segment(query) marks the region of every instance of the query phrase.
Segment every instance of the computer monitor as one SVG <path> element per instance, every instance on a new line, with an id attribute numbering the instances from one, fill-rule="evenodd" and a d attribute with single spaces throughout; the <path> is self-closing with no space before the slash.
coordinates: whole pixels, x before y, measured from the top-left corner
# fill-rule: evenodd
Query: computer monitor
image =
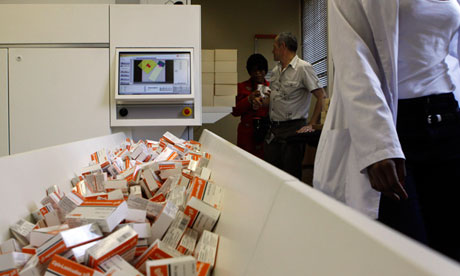
<path id="1" fill-rule="evenodd" d="M 116 52 L 117 63 L 116 68 L 117 85 L 115 99 L 120 100 L 146 100 L 165 99 L 170 100 L 193 99 L 194 95 L 192 72 L 193 56 L 193 49 L 185 48 L 118 48 Z"/>

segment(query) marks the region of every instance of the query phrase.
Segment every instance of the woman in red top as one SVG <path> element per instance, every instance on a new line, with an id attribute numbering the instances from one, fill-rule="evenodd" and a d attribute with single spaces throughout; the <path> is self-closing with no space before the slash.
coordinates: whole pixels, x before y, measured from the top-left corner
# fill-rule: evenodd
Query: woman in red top
<path id="1" fill-rule="evenodd" d="M 265 76 L 268 70 L 268 63 L 264 56 L 260 54 L 253 54 L 248 58 L 246 68 L 250 76 L 250 79 L 244 82 L 238 83 L 238 93 L 236 97 L 236 105 L 233 109 L 232 116 L 241 116 L 241 120 L 238 126 L 237 135 L 237 145 L 241 148 L 255 155 L 260 158 L 263 158 L 263 135 L 260 135 L 260 132 L 255 132 L 255 126 L 264 128 L 263 122 L 267 119 L 268 113 L 268 107 L 261 107 L 260 100 L 260 92 L 257 90 L 259 83 L 268 87 L 269 83 L 265 80 Z"/>

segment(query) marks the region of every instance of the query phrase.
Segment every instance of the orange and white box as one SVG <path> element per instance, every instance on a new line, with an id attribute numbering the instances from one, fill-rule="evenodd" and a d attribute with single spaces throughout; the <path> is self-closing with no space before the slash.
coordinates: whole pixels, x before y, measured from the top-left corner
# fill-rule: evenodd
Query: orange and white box
<path id="1" fill-rule="evenodd" d="M 125 219 L 127 223 L 144 223 L 146 220 L 146 210 L 134 209 L 128 208 L 126 219 Z"/>
<path id="2" fill-rule="evenodd" d="M 78 207 L 68 214 L 66 216 L 67 223 L 72 227 L 90 223 L 97 223 L 100 227 L 102 231 L 108 233 L 112 231 L 119 223 L 125 219 L 127 215 L 128 209 L 127 203 L 123 200 L 89 200 L 84 202 Z"/>
<path id="3" fill-rule="evenodd" d="M 179 185 L 183 186 L 188 187 L 191 182 L 193 178 L 192 172 L 191 171 L 187 169 L 183 169 L 181 175 L 180 180 L 178 184 Z"/>
<path id="4" fill-rule="evenodd" d="M 216 234 L 205 230 L 202 234 L 196 247 L 194 254 L 195 257 L 199 262 L 211 264 L 211 266 L 215 266 L 216 257 L 218 248 L 219 240 L 219 236 Z"/>
<path id="5" fill-rule="evenodd" d="M 165 244 L 161 241 L 157 239 L 139 258 L 134 261 L 134 265 L 136 269 L 145 274 L 146 270 L 146 262 L 149 260 L 156 260 L 170 258 L 178 257 L 182 256 L 178 251 L 172 248 Z"/>
<path id="6" fill-rule="evenodd" d="M 218 220 L 220 215 L 220 211 L 195 197 L 192 197 L 190 201 L 188 202 L 184 212 L 187 215 L 191 217 L 190 223 L 189 223 L 188 227 L 198 231 L 200 234 L 204 230 L 212 231 Z"/>
<path id="7" fill-rule="evenodd" d="M 44 263 L 51 259 L 55 254 L 59 254 L 65 251 L 70 249 L 102 238 L 103 236 L 102 232 L 96 223 L 92 223 L 94 224 L 89 224 L 59 232 L 60 233 L 50 239 L 37 249 L 37 255 L 39 258 L 40 263 Z"/>
<path id="8" fill-rule="evenodd" d="M 197 276 L 211 276 L 212 268 L 214 268 L 210 265 L 212 264 L 204 263 L 197 261 L 196 268 L 197 266 Z"/>
<path id="9" fill-rule="evenodd" d="M 212 171 L 209 169 L 205 167 L 203 167 L 201 173 L 200 178 L 201 178 L 207 181 L 210 179 L 211 173 Z"/>
<path id="10" fill-rule="evenodd" d="M 149 245 L 148 239 L 146 238 L 142 239 L 138 239 L 138 244 L 137 242 L 135 253 L 135 257 L 136 259 L 143 254 L 148 249 Z"/>
<path id="11" fill-rule="evenodd" d="M 98 266 L 101 263 L 116 255 L 124 256 L 127 261 L 131 261 L 134 257 L 135 249 L 138 239 L 138 235 L 130 226 L 126 225 L 103 239 L 93 247 L 87 249 L 85 258 L 88 265 L 94 268 Z"/>
<path id="12" fill-rule="evenodd" d="M 147 261 L 146 266 L 147 276 L 196 276 L 196 260 L 191 256 L 184 256 L 180 257 L 166 259 Z"/>
<path id="13" fill-rule="evenodd" d="M 116 189 L 118 190 L 114 190 L 107 193 L 107 199 L 110 200 L 120 200 L 124 199 L 124 195 L 121 189 Z"/>
<path id="14" fill-rule="evenodd" d="M 34 254 L 24 266 L 19 273 L 19 276 L 40 276 L 45 274 L 46 269 L 46 265 L 40 263 L 38 257 Z"/>
<path id="15" fill-rule="evenodd" d="M 48 227 L 49 226 L 53 226 L 60 225 L 61 223 L 57 210 L 52 207 L 54 206 L 50 203 L 47 203 L 41 208 L 37 210 L 32 213 L 33 217 L 37 220 L 44 219 Z M 53 205 L 57 206 L 59 205 L 55 204 Z"/>
<path id="16" fill-rule="evenodd" d="M 84 175 L 82 176 L 88 175 L 92 173 L 102 173 L 102 170 L 100 164 L 95 164 L 93 165 L 92 165 L 82 168 L 79 173 L 76 174 L 79 175 Z"/>
<path id="17" fill-rule="evenodd" d="M 30 236 L 30 234 L 35 227 L 35 224 L 32 223 L 23 219 L 20 219 L 20 220 L 10 227 L 11 232 L 12 234 L 18 241 L 21 245 L 25 245 L 29 244 Z"/>
<path id="18" fill-rule="evenodd" d="M 173 134 L 167 131 L 163 134 L 162 138 L 163 137 L 168 143 L 173 144 L 181 144 L 185 142 L 185 140 L 179 138 Z"/>
<path id="19" fill-rule="evenodd" d="M 154 194 L 159 188 L 161 183 L 157 178 L 157 177 L 154 172 L 149 168 L 145 168 L 147 169 L 144 169 L 142 174 L 143 176 L 143 180 L 141 181 L 141 185 L 143 188 L 148 198 L 151 198 Z"/>
<path id="20" fill-rule="evenodd" d="M 16 239 L 12 238 L 11 238 L 0 244 L 0 254 L 4 254 L 12 252 L 21 252 L 22 249 Z"/>
<path id="21" fill-rule="evenodd" d="M 35 255 L 37 251 L 37 247 L 35 247 L 31 245 L 27 245 L 27 246 L 22 247 L 22 252 L 25 253 Z"/>
<path id="22" fill-rule="evenodd" d="M 85 176 L 85 180 L 87 183 L 90 190 L 94 193 L 105 192 L 104 182 L 107 180 L 107 174 L 98 172 L 99 173 L 94 173 L 86 175 Z"/>
<path id="23" fill-rule="evenodd" d="M 176 249 L 181 253 L 185 255 L 189 255 L 193 254 L 194 251 L 197 243 L 199 234 L 197 231 L 190 228 L 187 228 L 187 229 L 184 234 L 180 241 L 180 242 Z"/>
<path id="24" fill-rule="evenodd" d="M 35 247 L 39 247 L 45 243 L 47 241 L 58 234 L 59 232 L 70 229 L 68 228 L 70 227 L 66 224 L 62 224 L 64 225 L 60 225 L 43 228 L 35 229 L 31 232 L 30 237 L 30 245 L 34 246 Z"/>
<path id="25" fill-rule="evenodd" d="M 151 229 L 151 227 L 149 223 L 145 223 L 132 223 L 120 224 L 119 226 L 120 228 L 124 226 L 124 225 L 128 225 L 135 230 L 138 235 L 138 238 L 141 239 L 145 239 L 150 237 L 151 235 L 150 227 Z"/>
<path id="26" fill-rule="evenodd" d="M 128 191 L 128 184 L 126 180 L 122 179 L 118 179 L 114 180 L 106 180 L 104 183 L 104 187 L 107 192 L 120 189 L 123 193 L 129 192 Z"/>
<path id="27" fill-rule="evenodd" d="M 130 191 L 130 195 L 140 197 L 142 197 L 142 193 L 141 186 L 139 185 L 132 185 L 134 186 L 130 186 Z"/>
<path id="28" fill-rule="evenodd" d="M 175 218 L 178 211 L 178 207 L 173 203 L 169 202 L 167 202 L 165 206 L 155 222 L 152 224 L 151 233 L 151 238 L 152 240 L 161 239 Z"/>
<path id="29" fill-rule="evenodd" d="M 102 263 L 98 266 L 98 269 L 104 272 L 106 276 L 144 276 L 130 264 L 118 255 L 113 256 L 113 257 Z"/>
<path id="30" fill-rule="evenodd" d="M 110 163 L 107 152 L 105 149 L 103 149 L 91 154 L 91 160 L 95 162 L 101 166 L 103 168 L 104 168 L 110 165 Z"/>
<path id="31" fill-rule="evenodd" d="M 82 263 L 81 264 L 85 262 L 85 258 L 86 250 L 100 242 L 100 240 L 98 240 L 96 241 L 90 242 L 86 244 L 75 247 L 69 250 L 64 254 L 62 256 L 68 259 L 70 259 L 78 263 Z"/>
<path id="32" fill-rule="evenodd" d="M 164 205 L 159 203 L 149 201 L 149 200 L 142 198 L 129 196 L 127 203 L 129 208 L 134 209 L 146 210 L 147 214 L 147 217 L 152 218 L 156 218 L 162 211 L 164 207 Z"/>
<path id="33" fill-rule="evenodd" d="M 173 176 L 180 175 L 182 170 L 182 164 L 178 162 L 162 162 L 162 163 L 158 165 L 158 166 L 160 173 L 159 175 L 161 179 L 166 179 Z"/>
<path id="34" fill-rule="evenodd" d="M 186 215 L 182 212 L 178 211 L 174 220 L 164 236 L 162 240 L 164 243 L 173 248 L 177 247 L 183 235 L 187 228 L 187 226 L 190 220 L 190 217 Z"/>
<path id="35" fill-rule="evenodd" d="M 193 180 L 189 197 L 189 201 L 193 197 L 195 197 L 214 207 L 215 208 L 220 210 L 221 208 L 223 196 L 223 188 L 209 181 L 196 177 Z"/>
<path id="36" fill-rule="evenodd" d="M 18 275 L 19 269 L 21 267 L 25 265 L 32 256 L 32 255 L 24 253 L 16 252 L 9 252 L 11 253 L 4 254 L 0 254 L 0 275 L 3 276 L 9 275 L 8 276 Z"/>
<path id="37" fill-rule="evenodd" d="M 186 197 L 186 187 L 184 186 L 175 186 L 168 194 L 166 200 L 171 202 L 178 206 L 179 210 L 183 210 L 182 211 L 185 209 Z"/>
<path id="38" fill-rule="evenodd" d="M 79 196 L 73 192 L 69 192 L 71 193 L 67 193 L 59 202 L 58 205 L 59 209 L 63 212 L 64 215 L 69 213 L 79 206 L 83 203 L 83 199 Z"/>
<path id="39" fill-rule="evenodd" d="M 58 255 L 55 255 L 48 266 L 46 271 L 45 276 L 74 276 L 72 275 L 79 276 L 102 276 L 105 275 L 93 269 L 86 266 L 82 265 Z"/>
<path id="40" fill-rule="evenodd" d="M 153 198 L 149 199 L 152 201 L 162 201 L 166 200 L 166 196 L 169 192 L 171 188 L 176 186 L 179 180 L 179 177 L 177 176 L 172 176 L 174 177 L 169 177 L 158 190 L 153 197 Z"/>
<path id="41" fill-rule="evenodd" d="M 170 161 L 175 159 L 179 156 L 177 152 L 176 152 L 170 148 L 167 147 L 155 158 L 155 162 Z"/>

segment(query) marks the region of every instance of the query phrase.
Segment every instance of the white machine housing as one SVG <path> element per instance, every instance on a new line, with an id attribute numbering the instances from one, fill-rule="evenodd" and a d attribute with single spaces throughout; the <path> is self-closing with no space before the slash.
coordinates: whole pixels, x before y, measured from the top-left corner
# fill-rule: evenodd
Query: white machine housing
<path id="1" fill-rule="evenodd" d="M 193 126 L 202 124 L 201 77 L 201 11 L 199 6 L 139 5 L 110 5 L 110 46 L 111 68 L 110 119 L 112 127 L 155 126 Z M 122 51 L 169 51 L 174 52 L 187 51 L 191 53 L 191 93 L 187 95 L 119 95 L 118 88 L 118 54 Z M 185 115 L 183 112 L 187 107 L 189 114 Z"/>

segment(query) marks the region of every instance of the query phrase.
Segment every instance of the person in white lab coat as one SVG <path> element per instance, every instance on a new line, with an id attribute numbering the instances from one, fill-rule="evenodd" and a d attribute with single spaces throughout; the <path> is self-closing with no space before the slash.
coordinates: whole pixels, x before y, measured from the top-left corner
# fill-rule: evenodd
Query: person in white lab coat
<path id="1" fill-rule="evenodd" d="M 456 86 L 460 90 L 458 63 L 460 14 L 460 7 L 456 0 L 332 0 L 330 6 L 332 55 L 334 66 L 333 96 L 317 150 L 313 183 L 314 187 L 328 194 L 372 218 L 376 219 L 424 243 L 455 259 L 460 260 L 460 230 L 455 222 L 459 205 L 455 202 L 460 193 L 460 116 L 454 95 Z"/>

